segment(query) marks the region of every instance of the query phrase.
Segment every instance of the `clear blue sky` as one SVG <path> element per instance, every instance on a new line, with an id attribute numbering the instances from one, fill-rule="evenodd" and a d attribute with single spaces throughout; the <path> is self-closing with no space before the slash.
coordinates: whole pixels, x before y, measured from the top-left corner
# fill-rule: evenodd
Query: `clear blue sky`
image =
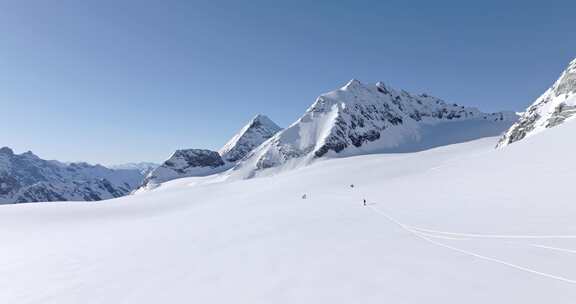
<path id="1" fill-rule="evenodd" d="M 218 148 L 256 113 L 264 113 L 283 127 L 297 119 L 319 94 L 337 88 L 353 77 L 369 83 L 381 80 L 397 88 L 419 93 L 426 92 L 453 102 L 477 106 L 484 110 L 522 110 L 547 88 L 576 54 L 575 26 L 576 1 L 465 1 L 146 1 L 115 1 L 40 0 L 36 1 L 1 1 L 0 7 L 0 146 L 9 146 L 20 152 L 31 150 L 43 158 L 110 164 L 134 161 L 162 161 L 176 148 Z"/>

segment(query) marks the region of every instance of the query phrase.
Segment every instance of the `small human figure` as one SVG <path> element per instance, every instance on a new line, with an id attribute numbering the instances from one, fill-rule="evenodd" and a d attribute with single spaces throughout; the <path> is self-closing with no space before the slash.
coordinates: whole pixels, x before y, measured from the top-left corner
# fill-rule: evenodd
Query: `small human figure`
<path id="1" fill-rule="evenodd" d="M 363 206 L 367 206 L 367 204 L 366 199 L 363 199 Z"/>
<path id="2" fill-rule="evenodd" d="M 302 197 L 302 199 L 306 199 L 307 197 L 307 196 L 305 193 Z"/>
<path id="3" fill-rule="evenodd" d="M 353 188 L 354 188 L 354 184 L 351 184 L 350 187 Z"/>

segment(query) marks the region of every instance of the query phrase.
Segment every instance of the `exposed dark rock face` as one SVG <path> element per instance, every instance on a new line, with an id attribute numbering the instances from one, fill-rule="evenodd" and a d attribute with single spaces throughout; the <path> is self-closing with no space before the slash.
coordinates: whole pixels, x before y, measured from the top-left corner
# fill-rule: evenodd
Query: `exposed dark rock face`
<path id="1" fill-rule="evenodd" d="M 223 146 L 218 152 L 209 150 L 195 149 L 178 150 L 163 164 L 148 174 L 148 175 L 142 184 L 141 188 L 146 189 L 154 188 L 161 183 L 175 179 L 187 177 L 208 176 L 206 175 L 216 174 L 231 168 L 239 162 L 254 149 L 273 136 L 282 129 L 278 126 L 267 117 L 263 115 L 257 115 Z M 264 162 L 262 165 L 267 166 Z"/>
<path id="2" fill-rule="evenodd" d="M 547 121 L 546 127 L 549 128 L 562 124 L 563 122 L 571 117 L 576 114 L 576 105 L 566 105 L 563 103 L 556 107 L 550 118 Z"/>
<path id="3" fill-rule="evenodd" d="M 365 85 L 356 80 L 352 80 L 342 88 L 319 96 L 314 103 L 297 122 L 280 132 L 253 151 L 237 166 L 236 171 L 256 171 L 299 161 L 307 162 L 316 158 L 345 154 L 360 154 L 377 149 L 395 147 L 407 141 L 416 140 L 421 136 L 420 129 L 423 125 L 454 121 L 477 120 L 492 122 L 509 121 L 516 118 L 514 114 L 501 112 L 495 113 L 484 113 L 474 108 L 453 104 L 449 104 L 440 99 L 425 94 L 413 95 L 404 91 L 397 91 L 381 83 L 374 85 Z"/>
<path id="4" fill-rule="evenodd" d="M 543 131 L 546 129 L 557 126 L 574 117 L 576 113 L 576 60 L 573 60 L 557 81 L 523 113 L 518 122 L 513 125 L 499 141 L 498 147 L 502 147 Z"/>
<path id="5" fill-rule="evenodd" d="M 172 157 L 165 162 L 163 166 L 169 167 L 176 171 L 180 173 L 184 173 L 191 168 L 196 167 L 206 167 L 215 168 L 224 165 L 224 162 L 218 153 L 214 151 L 197 149 L 190 149 L 188 150 L 180 150 L 176 151 Z"/>
<path id="6" fill-rule="evenodd" d="M 229 168 L 218 152 L 204 149 L 186 149 L 184 150 L 178 150 L 166 161 L 159 167 L 154 170 L 147 176 L 142 185 L 144 187 L 153 187 L 161 183 L 178 178 L 196 176 L 203 176 L 217 173 Z"/>

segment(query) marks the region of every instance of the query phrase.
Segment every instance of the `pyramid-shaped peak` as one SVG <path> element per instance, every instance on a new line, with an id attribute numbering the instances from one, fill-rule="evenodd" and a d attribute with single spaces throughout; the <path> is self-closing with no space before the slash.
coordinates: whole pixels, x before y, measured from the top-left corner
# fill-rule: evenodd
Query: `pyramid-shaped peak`
<path id="1" fill-rule="evenodd" d="M 262 114 L 258 114 L 251 120 L 249 125 L 253 125 L 254 123 L 258 123 L 266 125 L 270 125 L 277 126 L 268 116 Z"/>
<path id="2" fill-rule="evenodd" d="M 267 119 L 270 120 L 269 117 L 265 116 L 267 115 L 262 114 L 258 114 L 252 119 L 255 120 L 262 120 L 265 119 L 263 120 Z"/>
<path id="3" fill-rule="evenodd" d="M 220 155 L 228 162 L 237 162 L 249 153 L 253 149 L 277 133 L 281 128 L 269 118 L 262 114 L 258 114 L 223 146 L 219 151 Z"/>

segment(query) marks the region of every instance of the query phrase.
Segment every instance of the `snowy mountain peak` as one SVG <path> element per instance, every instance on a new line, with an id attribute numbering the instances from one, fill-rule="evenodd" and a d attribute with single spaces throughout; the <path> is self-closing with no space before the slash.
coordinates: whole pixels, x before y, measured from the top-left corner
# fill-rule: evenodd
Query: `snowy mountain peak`
<path id="1" fill-rule="evenodd" d="M 537 134 L 547 129 L 561 124 L 576 117 L 576 59 L 573 59 L 566 69 L 561 75 L 558 80 L 523 113 L 518 122 L 513 125 L 499 141 L 498 147 L 502 147 L 523 139 L 524 138 Z"/>
<path id="2" fill-rule="evenodd" d="M 281 130 L 281 128 L 265 115 L 258 114 L 224 145 L 219 151 L 219 153 L 226 162 L 237 162 L 247 155 L 246 154 Z"/>
<path id="3" fill-rule="evenodd" d="M 381 82 L 374 85 L 366 85 L 354 79 L 339 89 L 320 95 L 302 116 L 288 128 L 279 132 L 248 155 L 234 170 L 238 174 L 245 177 L 253 176 L 260 170 L 287 165 L 291 167 L 305 164 L 317 158 L 343 156 L 389 151 L 402 148 L 416 150 L 441 145 L 465 141 L 480 137 L 498 135 L 511 125 L 512 114 L 502 112 L 494 113 L 484 113 L 475 108 L 452 104 L 426 94 L 414 95 L 402 90 L 397 91 Z M 471 121 L 473 122 L 451 128 L 435 127 L 442 123 Z M 463 134 L 465 128 L 471 129 L 469 133 Z M 440 134 L 431 137 L 432 130 Z"/>
<path id="4" fill-rule="evenodd" d="M 219 173 L 229 169 L 244 158 L 247 154 L 277 133 L 282 129 L 266 116 L 259 114 L 254 117 L 217 152 L 203 149 L 194 149 L 178 150 L 166 161 L 160 166 L 150 172 L 142 184 L 141 188 L 145 190 L 154 188 L 161 183 L 178 178 L 197 176 L 204 176 Z"/>
<path id="5" fill-rule="evenodd" d="M 261 114 L 258 114 L 242 129 L 245 133 L 251 129 L 263 127 L 261 128 L 267 128 L 276 130 L 280 130 L 281 128 L 274 123 L 270 118 L 265 115 Z"/>
<path id="6" fill-rule="evenodd" d="M 270 118 L 263 114 L 257 114 L 252 120 L 251 118 L 250 124 L 259 123 L 269 123 L 274 124 L 271 120 Z"/>

